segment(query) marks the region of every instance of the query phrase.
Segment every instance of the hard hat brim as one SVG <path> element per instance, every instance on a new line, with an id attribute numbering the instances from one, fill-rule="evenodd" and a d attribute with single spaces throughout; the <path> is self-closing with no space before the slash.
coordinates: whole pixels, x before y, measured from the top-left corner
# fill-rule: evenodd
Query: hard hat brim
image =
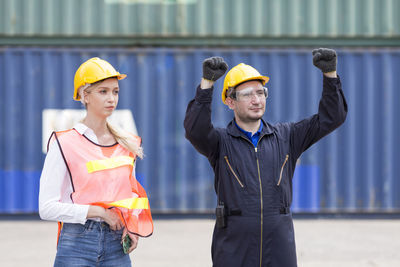
<path id="1" fill-rule="evenodd" d="M 107 77 L 106 77 L 103 79 L 95 82 L 99 82 L 110 78 L 114 78 L 114 77 L 118 79 L 118 80 L 122 80 L 126 78 L 127 76 L 126 74 L 122 74 L 118 73 L 118 75 L 114 75 Z M 80 101 L 81 99 L 78 93 L 79 93 L 78 90 L 80 88 L 76 88 L 74 94 L 73 99 L 76 101 Z"/>
<path id="2" fill-rule="evenodd" d="M 246 82 L 251 81 L 258 80 L 262 82 L 263 86 L 267 83 L 268 83 L 269 79 L 269 77 L 265 76 L 256 76 L 258 77 L 253 77 L 246 79 L 245 79 L 238 83 L 233 85 L 234 86 L 230 86 L 230 87 L 234 87 L 235 88 L 240 85 Z"/>
<path id="3" fill-rule="evenodd" d="M 120 74 L 117 76 L 118 80 L 120 80 L 124 79 L 128 76 L 126 74 Z"/>

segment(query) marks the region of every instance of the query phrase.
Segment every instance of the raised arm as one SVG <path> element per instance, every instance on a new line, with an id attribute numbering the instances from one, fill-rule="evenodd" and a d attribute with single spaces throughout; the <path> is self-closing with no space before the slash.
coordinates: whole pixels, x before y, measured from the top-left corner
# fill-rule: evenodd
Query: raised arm
<path id="1" fill-rule="evenodd" d="M 319 105 L 318 113 L 308 118 L 293 124 L 291 130 L 291 145 L 294 156 L 296 158 L 313 144 L 340 126 L 344 122 L 347 115 L 347 105 L 341 86 L 340 78 L 337 76 L 336 71 L 337 58 L 336 53 L 334 50 L 323 48 L 313 50 L 313 64 L 323 72 L 323 87 L 322 96 Z"/>
<path id="2" fill-rule="evenodd" d="M 208 158 L 215 154 L 219 139 L 218 133 L 213 126 L 211 120 L 211 107 L 214 82 L 224 74 L 228 68 L 222 57 L 211 57 L 203 61 L 203 77 L 200 84 L 197 88 L 195 98 L 189 102 L 186 113 L 184 122 L 185 134 L 186 137 L 199 152 Z"/>

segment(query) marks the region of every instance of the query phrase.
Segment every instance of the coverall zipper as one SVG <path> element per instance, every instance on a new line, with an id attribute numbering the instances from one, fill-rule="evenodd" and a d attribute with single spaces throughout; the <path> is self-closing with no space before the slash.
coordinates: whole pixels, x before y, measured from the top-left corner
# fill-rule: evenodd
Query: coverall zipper
<path id="1" fill-rule="evenodd" d="M 286 164 L 288 160 L 289 156 L 289 154 L 287 154 L 285 158 L 285 160 L 281 168 L 280 175 L 277 185 L 277 186 L 281 186 L 280 185 L 282 178 L 283 171 Z"/>
<path id="2" fill-rule="evenodd" d="M 261 214 L 261 218 L 260 216 L 261 224 L 261 232 L 260 249 L 260 267 L 262 267 L 262 256 L 263 238 L 263 200 L 262 185 L 260 173 L 259 162 L 257 154 L 257 147 L 255 147 L 256 156 L 257 162 L 258 175 L 260 187 L 260 196 Z M 258 143 L 257 144 L 258 146 Z"/>
<path id="3" fill-rule="evenodd" d="M 244 187 L 242 183 L 234 171 L 230 164 L 227 156 L 224 156 L 225 159 L 230 169 L 237 181 L 243 189 L 243 187 Z"/>
<path id="4" fill-rule="evenodd" d="M 263 201 L 262 184 L 260 172 L 258 156 L 257 152 L 258 152 L 257 148 L 258 144 L 260 141 L 266 134 L 265 134 L 261 136 L 260 137 L 255 148 L 253 144 L 250 140 L 249 140 L 241 136 L 240 137 L 248 142 L 253 146 L 255 150 L 257 166 L 258 174 L 260 189 L 260 222 L 261 226 L 260 233 L 260 267 L 262 267 L 262 258 L 263 238 Z"/>

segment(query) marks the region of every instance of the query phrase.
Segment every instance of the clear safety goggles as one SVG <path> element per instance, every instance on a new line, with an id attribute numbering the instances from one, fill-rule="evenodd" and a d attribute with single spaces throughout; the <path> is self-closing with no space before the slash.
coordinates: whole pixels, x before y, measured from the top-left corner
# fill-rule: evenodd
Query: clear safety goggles
<path id="1" fill-rule="evenodd" d="M 231 98 L 237 100 L 235 101 L 240 101 L 245 102 L 250 101 L 256 97 L 261 100 L 265 100 L 268 96 L 268 88 L 265 87 L 261 88 L 254 88 L 250 87 L 243 90 L 237 91 L 232 92 L 232 93 L 230 96 Z"/>

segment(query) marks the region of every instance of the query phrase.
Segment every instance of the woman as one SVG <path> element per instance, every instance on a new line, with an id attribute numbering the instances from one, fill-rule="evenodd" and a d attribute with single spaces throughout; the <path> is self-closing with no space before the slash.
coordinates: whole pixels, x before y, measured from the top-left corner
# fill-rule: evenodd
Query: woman
<path id="1" fill-rule="evenodd" d="M 118 82 L 127 76 L 118 72 L 107 61 L 97 58 L 91 58 L 80 66 L 76 72 L 74 82 L 74 100 L 80 101 L 86 106 L 87 116 L 72 129 L 61 132 L 54 132 L 49 140 L 48 151 L 40 180 L 39 211 L 40 217 L 45 220 L 59 221 L 59 233 L 56 258 L 54 266 L 82 265 L 87 266 L 131 266 L 129 255 L 137 246 L 139 236 L 146 237 L 152 235 L 153 225 L 146 193 L 135 178 L 135 157 L 144 157 L 140 144 L 141 138 L 116 129 L 106 121 L 117 106 L 119 90 Z"/>

